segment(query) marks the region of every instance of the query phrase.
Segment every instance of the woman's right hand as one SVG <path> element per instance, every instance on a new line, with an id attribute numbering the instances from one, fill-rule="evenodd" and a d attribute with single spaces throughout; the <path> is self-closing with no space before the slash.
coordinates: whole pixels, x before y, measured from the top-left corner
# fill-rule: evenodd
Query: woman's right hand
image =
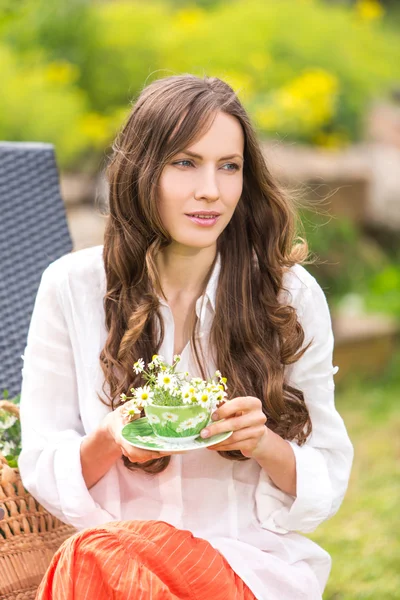
<path id="1" fill-rule="evenodd" d="M 170 455 L 170 452 L 163 452 L 152 450 L 147 450 L 135 447 L 130 444 L 122 437 L 121 432 L 122 428 L 128 423 L 141 417 L 139 414 L 132 417 L 128 412 L 129 406 L 127 402 L 108 414 L 106 416 L 103 420 L 102 426 L 107 435 L 111 438 L 120 449 L 123 455 L 127 457 L 131 462 L 140 463 L 144 463 L 161 457 Z"/>

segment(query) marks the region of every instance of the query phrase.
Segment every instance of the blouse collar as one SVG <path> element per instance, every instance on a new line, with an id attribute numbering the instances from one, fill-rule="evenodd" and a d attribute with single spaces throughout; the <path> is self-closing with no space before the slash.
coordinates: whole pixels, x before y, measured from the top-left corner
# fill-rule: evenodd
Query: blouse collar
<path id="1" fill-rule="evenodd" d="M 216 302 L 216 296 L 219 278 L 221 267 L 221 257 L 219 252 L 218 254 L 211 275 L 207 284 L 206 289 L 203 295 L 198 298 L 196 304 L 196 311 L 199 317 L 199 315 L 203 297 L 206 302 L 208 300 L 214 312 L 215 312 Z M 168 306 L 163 298 L 159 297 L 160 303 L 165 306 Z"/>

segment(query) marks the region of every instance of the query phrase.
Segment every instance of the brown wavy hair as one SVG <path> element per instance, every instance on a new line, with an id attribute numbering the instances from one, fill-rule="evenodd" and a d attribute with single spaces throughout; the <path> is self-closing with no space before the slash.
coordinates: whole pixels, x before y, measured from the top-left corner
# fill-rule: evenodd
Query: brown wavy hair
<path id="1" fill-rule="evenodd" d="M 159 309 L 159 298 L 162 292 L 156 265 L 156 254 L 171 243 L 171 237 L 164 228 L 157 209 L 157 186 L 164 166 L 179 152 L 186 148 L 207 130 L 218 111 L 234 116 L 242 126 L 245 140 L 242 194 L 231 220 L 216 242 L 222 260 L 217 290 L 215 313 L 210 334 L 210 342 L 217 367 L 227 378 L 229 398 L 251 395 L 261 399 L 268 427 L 284 438 L 303 444 L 311 432 L 311 422 L 302 392 L 284 381 L 284 367 L 298 360 L 308 348 L 303 348 L 304 332 L 297 318 L 295 309 L 279 300 L 285 271 L 297 263 L 304 263 L 308 256 L 306 241 L 296 237 L 298 222 L 294 201 L 278 185 L 271 176 L 249 117 L 232 88 L 219 78 L 184 74 L 155 80 L 142 90 L 113 145 L 113 153 L 107 168 L 109 187 L 109 205 L 103 255 L 107 285 L 104 303 L 108 336 L 100 358 L 105 380 L 102 388 L 113 410 L 121 404 L 120 393 L 128 393 L 131 387 L 143 384 L 141 375 L 133 374 L 133 363 L 141 357 L 147 362 L 159 351 L 164 335 L 164 328 Z M 156 473 L 165 469 L 171 460 L 169 456 L 138 464 L 123 456 L 126 467 Z M 191 342 L 203 378 L 209 376 L 196 343 L 197 316 L 193 315 L 194 321 Z M 219 452 L 226 459 L 247 460 L 239 450 Z M 204 292 L 215 260 L 202 287 Z"/>

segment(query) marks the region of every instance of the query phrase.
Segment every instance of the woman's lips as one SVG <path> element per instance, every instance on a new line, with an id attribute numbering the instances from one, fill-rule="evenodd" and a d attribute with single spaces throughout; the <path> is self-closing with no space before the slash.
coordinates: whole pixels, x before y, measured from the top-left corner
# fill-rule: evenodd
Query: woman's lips
<path id="1" fill-rule="evenodd" d="M 191 221 L 201 226 L 205 227 L 209 227 L 215 224 L 219 218 L 220 216 L 221 215 L 215 216 L 211 218 L 201 218 L 190 215 L 186 215 Z"/>

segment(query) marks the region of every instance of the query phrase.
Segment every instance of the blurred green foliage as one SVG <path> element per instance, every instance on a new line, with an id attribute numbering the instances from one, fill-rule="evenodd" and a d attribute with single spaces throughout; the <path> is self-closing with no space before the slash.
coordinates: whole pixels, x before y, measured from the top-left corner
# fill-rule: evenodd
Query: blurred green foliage
<path id="1" fill-rule="evenodd" d="M 21 428 L 19 419 L 15 416 L 0 408 L 0 453 L 2 453 L 11 467 L 17 467 L 18 457 L 21 450 Z M 5 389 L 2 399 L 18 405 L 20 400 L 20 395 L 10 399 L 8 393 Z"/>
<path id="2" fill-rule="evenodd" d="M 360 136 L 365 108 L 375 97 L 390 92 L 399 79 L 400 39 L 386 24 L 381 12 L 371 9 L 371 0 L 362 0 L 353 5 L 329 3 L 318 0 L 235 0 L 231 2 L 170 0 L 128 1 L 48 0 L 0 0 L 0 62 L 2 66 L 2 93 L 0 97 L 0 138 L 12 140 L 40 140 L 54 143 L 62 168 L 93 168 L 93 157 L 100 157 L 114 137 L 129 109 L 129 104 L 146 84 L 154 78 L 185 72 L 218 76 L 229 82 L 247 107 L 261 135 L 297 140 L 330 147 L 342 145 Z"/>
<path id="3" fill-rule="evenodd" d="M 398 600 L 400 596 L 400 539 L 398 533 L 400 525 L 400 514 L 398 510 L 398 492 L 400 484 L 399 451 L 400 406 L 398 400 L 400 392 L 400 352 L 394 355 L 385 374 L 378 378 L 358 379 L 337 388 L 336 405 L 346 425 L 355 450 L 354 462 L 348 490 L 338 514 L 318 527 L 309 537 L 326 549 L 332 555 L 332 570 L 324 595 L 324 600 Z"/>
<path id="4" fill-rule="evenodd" d="M 301 233 L 307 240 L 314 263 L 305 266 L 316 278 L 326 293 L 332 308 L 337 308 L 346 296 L 358 296 L 362 309 L 368 312 L 382 313 L 400 319 L 400 239 L 398 245 L 398 251 L 389 252 L 370 235 L 365 232 L 362 226 L 345 217 L 335 217 L 326 212 L 303 208 L 300 212 L 302 227 Z"/>

